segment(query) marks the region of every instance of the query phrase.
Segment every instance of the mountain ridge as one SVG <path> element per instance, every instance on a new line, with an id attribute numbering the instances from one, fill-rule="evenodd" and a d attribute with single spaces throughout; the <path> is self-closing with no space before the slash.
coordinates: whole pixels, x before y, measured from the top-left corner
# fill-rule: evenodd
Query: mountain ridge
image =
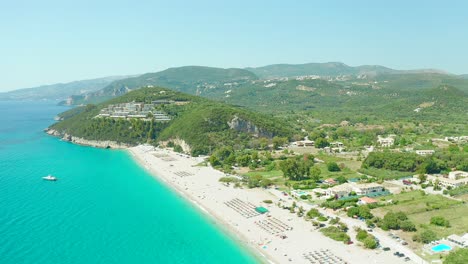
<path id="1" fill-rule="evenodd" d="M 68 82 L 37 86 L 38 87 L 23 88 L 0 93 L 0 100 L 29 100 L 40 99 L 59 100 L 63 100 L 73 94 L 79 95 L 80 94 L 84 94 L 101 89 L 114 81 L 130 77 L 127 75 L 123 75 L 121 76 L 111 76 Z"/>

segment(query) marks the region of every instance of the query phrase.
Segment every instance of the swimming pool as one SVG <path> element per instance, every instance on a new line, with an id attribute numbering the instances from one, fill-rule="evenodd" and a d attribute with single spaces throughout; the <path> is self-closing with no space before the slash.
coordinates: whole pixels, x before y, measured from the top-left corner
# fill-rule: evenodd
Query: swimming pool
<path id="1" fill-rule="evenodd" d="M 432 251 L 437 252 L 449 251 L 453 248 L 448 245 L 444 244 L 439 244 L 431 248 Z"/>

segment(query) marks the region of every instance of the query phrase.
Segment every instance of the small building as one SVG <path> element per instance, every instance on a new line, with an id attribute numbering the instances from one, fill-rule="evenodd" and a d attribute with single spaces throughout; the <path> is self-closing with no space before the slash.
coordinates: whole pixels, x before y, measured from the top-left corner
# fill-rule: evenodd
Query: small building
<path id="1" fill-rule="evenodd" d="M 365 195 L 376 192 L 382 192 L 384 191 L 384 187 L 382 185 L 375 183 L 367 183 L 363 184 L 355 184 L 355 187 L 353 188 L 357 195 Z"/>
<path id="2" fill-rule="evenodd" d="M 360 205 L 373 204 L 378 203 L 378 201 L 374 199 L 370 198 L 366 196 L 364 197 L 359 198 L 358 204 Z"/>
<path id="3" fill-rule="evenodd" d="M 325 179 L 323 182 L 330 185 L 334 185 L 338 183 L 339 182 L 337 182 L 332 178 L 327 178 L 329 179 Z"/>
<path id="4" fill-rule="evenodd" d="M 331 188 L 327 189 L 327 194 L 328 196 L 337 198 L 337 199 L 350 196 L 352 189 L 348 184 L 341 184 L 343 185 L 338 185 Z"/>
<path id="5" fill-rule="evenodd" d="M 468 176 L 468 172 L 460 171 L 451 171 L 453 172 L 449 172 L 448 177 L 450 179 L 456 180 L 464 178 L 467 178 Z"/>
<path id="6" fill-rule="evenodd" d="M 377 142 L 383 147 L 390 147 L 394 145 L 394 136 L 385 137 L 381 137 L 379 134 L 378 137 Z"/>
<path id="7" fill-rule="evenodd" d="M 433 150 L 417 150 L 414 152 L 418 155 L 423 156 L 429 156 L 434 154 L 436 152 Z"/>
<path id="8" fill-rule="evenodd" d="M 302 147 L 310 147 L 315 145 L 315 142 L 311 140 L 302 140 L 304 141 L 299 141 L 297 142 L 297 146 Z"/>

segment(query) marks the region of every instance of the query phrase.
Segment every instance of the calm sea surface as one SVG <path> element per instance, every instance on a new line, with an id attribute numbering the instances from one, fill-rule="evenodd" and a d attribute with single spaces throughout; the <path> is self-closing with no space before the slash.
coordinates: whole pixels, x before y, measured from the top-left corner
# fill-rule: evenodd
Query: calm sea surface
<path id="1" fill-rule="evenodd" d="M 53 122 L 53 116 L 67 108 L 57 106 L 52 102 L 0 102 L 0 264 L 35 263 L 187 263 L 256 263 L 255 258 L 221 231 L 208 219 L 167 187 L 155 180 L 124 151 L 99 149 L 77 146 L 46 135 L 42 130 Z M 47 182 L 40 178 L 50 173 L 60 179 L 56 182 Z"/>

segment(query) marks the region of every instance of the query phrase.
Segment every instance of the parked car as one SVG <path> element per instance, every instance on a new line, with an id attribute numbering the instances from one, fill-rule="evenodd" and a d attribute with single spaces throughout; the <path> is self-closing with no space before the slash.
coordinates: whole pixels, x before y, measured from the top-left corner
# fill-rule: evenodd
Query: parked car
<path id="1" fill-rule="evenodd" d="M 396 253 L 395 251 L 393 255 L 398 256 L 401 254 L 397 251 Z"/>
<path id="2" fill-rule="evenodd" d="M 368 232 L 373 232 L 373 229 L 367 229 Z"/>
<path id="3" fill-rule="evenodd" d="M 383 251 L 390 251 L 390 248 L 389 247 L 385 247 L 384 246 Z"/>
<path id="4" fill-rule="evenodd" d="M 407 245 L 409 244 L 405 241 L 402 241 L 402 245 Z"/>
<path id="5" fill-rule="evenodd" d="M 407 257 L 403 260 L 408 261 L 412 260 L 408 257 Z"/>
<path id="6" fill-rule="evenodd" d="M 347 240 L 347 245 L 355 244 L 354 243 L 354 242 L 350 240 L 348 242 Z"/>

